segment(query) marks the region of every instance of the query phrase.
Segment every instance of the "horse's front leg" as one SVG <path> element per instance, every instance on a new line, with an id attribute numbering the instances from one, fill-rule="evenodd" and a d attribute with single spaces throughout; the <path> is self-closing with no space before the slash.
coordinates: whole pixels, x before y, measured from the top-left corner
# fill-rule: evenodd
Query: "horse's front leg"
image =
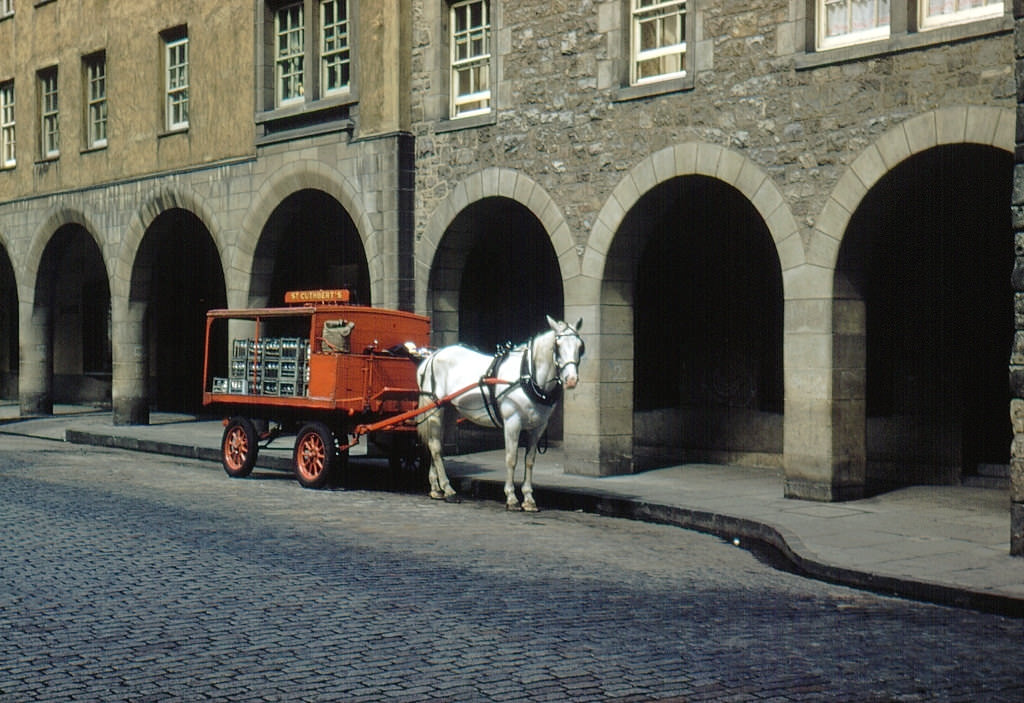
<path id="1" fill-rule="evenodd" d="M 528 432 L 528 442 L 524 458 L 524 480 L 522 486 L 523 499 L 522 506 L 523 510 L 530 512 L 539 512 L 533 496 L 532 481 L 533 469 L 537 453 L 539 439 L 545 428 L 542 427 Z"/>
<path id="2" fill-rule="evenodd" d="M 506 498 L 506 509 L 512 511 L 522 510 L 516 495 L 514 481 L 514 473 L 517 461 L 519 437 L 521 425 L 515 416 L 505 419 L 504 434 L 505 447 L 506 481 L 504 487 Z"/>

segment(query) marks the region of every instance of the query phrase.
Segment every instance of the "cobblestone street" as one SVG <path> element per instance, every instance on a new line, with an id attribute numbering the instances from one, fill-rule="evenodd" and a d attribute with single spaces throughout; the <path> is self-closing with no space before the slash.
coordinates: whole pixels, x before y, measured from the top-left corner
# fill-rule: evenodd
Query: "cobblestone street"
<path id="1" fill-rule="evenodd" d="M 747 551 L 709 536 L 674 528 L 552 510 L 533 515 L 506 513 L 498 502 L 435 503 L 420 495 L 338 490 L 309 492 L 286 475 L 256 472 L 250 480 L 231 480 L 214 464 L 4 436 L 0 451 L 0 621 L 0 698 L 12 701 L 51 700 L 740 700 L 1020 701 L 1022 672 L 1013 654 L 1024 646 L 1024 629 L 1018 620 L 888 598 L 803 579 L 772 568 Z"/>

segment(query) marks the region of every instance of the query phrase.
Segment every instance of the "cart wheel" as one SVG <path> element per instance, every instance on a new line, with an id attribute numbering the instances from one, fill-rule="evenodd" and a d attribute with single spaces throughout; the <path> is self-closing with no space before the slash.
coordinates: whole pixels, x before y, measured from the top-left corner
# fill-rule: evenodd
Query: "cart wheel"
<path id="1" fill-rule="evenodd" d="M 227 474 L 234 478 L 243 478 L 249 476 L 252 471 L 256 461 L 259 448 L 257 434 L 253 422 L 245 417 L 231 417 L 228 422 L 223 435 L 221 449 L 222 464 Z"/>
<path id="2" fill-rule="evenodd" d="M 314 422 L 303 426 L 296 439 L 293 461 L 295 474 L 301 485 L 307 488 L 321 488 L 329 482 L 336 467 L 338 454 L 333 433 L 324 423 Z"/>

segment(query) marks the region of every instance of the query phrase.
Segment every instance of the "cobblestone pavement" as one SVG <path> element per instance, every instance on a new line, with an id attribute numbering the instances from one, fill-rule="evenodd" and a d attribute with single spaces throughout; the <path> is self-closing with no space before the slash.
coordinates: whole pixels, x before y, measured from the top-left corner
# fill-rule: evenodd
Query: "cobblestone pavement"
<path id="1" fill-rule="evenodd" d="M 808 580 L 773 569 L 747 551 L 712 537 L 675 528 L 559 511 L 511 515 L 497 502 L 436 503 L 419 495 L 358 491 L 303 491 L 291 477 L 258 472 L 249 480 L 229 480 L 216 464 L 6 437 L 0 446 L 0 699 L 5 700 L 338 700 L 821 701 L 1021 701 L 1024 689 L 1021 662 L 1024 628 L 1018 620 L 882 597 Z"/>

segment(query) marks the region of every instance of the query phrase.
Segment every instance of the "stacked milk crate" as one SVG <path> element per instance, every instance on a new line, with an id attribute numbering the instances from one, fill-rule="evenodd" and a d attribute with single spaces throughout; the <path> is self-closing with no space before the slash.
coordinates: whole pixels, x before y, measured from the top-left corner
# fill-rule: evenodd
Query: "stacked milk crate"
<path id="1" fill-rule="evenodd" d="M 308 360 L 309 356 L 309 344 L 307 339 L 284 337 L 276 337 L 257 339 L 237 339 L 233 341 L 228 393 L 275 396 L 305 396 L 309 378 Z"/>

